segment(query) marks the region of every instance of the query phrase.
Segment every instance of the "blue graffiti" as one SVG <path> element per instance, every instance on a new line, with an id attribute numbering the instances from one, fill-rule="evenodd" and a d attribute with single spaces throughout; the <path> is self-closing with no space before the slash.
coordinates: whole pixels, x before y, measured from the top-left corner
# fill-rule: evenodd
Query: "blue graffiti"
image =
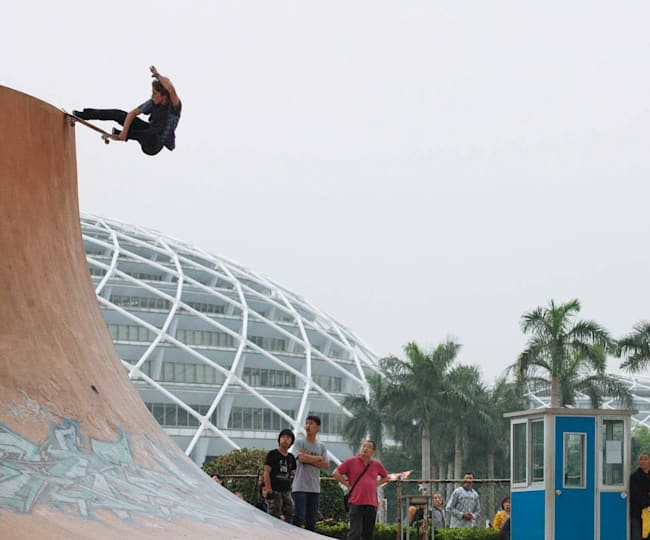
<path id="1" fill-rule="evenodd" d="M 148 452 L 156 465 L 156 469 L 136 464 L 130 445 L 129 436 L 121 430 L 116 441 L 110 442 L 91 439 L 85 446 L 78 421 L 67 419 L 51 426 L 48 438 L 40 444 L 34 444 L 0 422 L 0 509 L 7 509 L 19 514 L 28 514 L 38 505 L 44 504 L 59 511 L 75 511 L 84 519 L 98 519 L 98 512 L 109 511 L 122 521 L 133 521 L 135 515 L 156 517 L 169 521 L 180 517 L 205 523 L 218 524 L 216 516 L 225 511 L 233 521 L 232 503 L 227 496 L 216 496 L 200 482 L 191 478 L 197 471 L 188 469 L 188 463 L 175 462 L 161 451 L 150 441 L 146 441 Z M 250 512 L 247 517 L 250 523 Z"/>

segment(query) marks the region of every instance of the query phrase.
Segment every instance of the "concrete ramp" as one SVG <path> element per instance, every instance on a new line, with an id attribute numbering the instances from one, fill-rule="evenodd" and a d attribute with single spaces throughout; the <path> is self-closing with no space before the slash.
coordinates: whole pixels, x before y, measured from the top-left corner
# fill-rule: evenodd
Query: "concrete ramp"
<path id="1" fill-rule="evenodd" d="M 75 144 L 75 132 L 62 111 L 28 95 L 0 86 L 0 343 L 0 538 L 5 540 L 38 539 L 248 539 L 317 538 L 313 534 L 273 519 L 214 483 L 184 455 L 164 433 L 146 409 L 118 360 L 95 296 L 85 258 L 79 221 Z"/>

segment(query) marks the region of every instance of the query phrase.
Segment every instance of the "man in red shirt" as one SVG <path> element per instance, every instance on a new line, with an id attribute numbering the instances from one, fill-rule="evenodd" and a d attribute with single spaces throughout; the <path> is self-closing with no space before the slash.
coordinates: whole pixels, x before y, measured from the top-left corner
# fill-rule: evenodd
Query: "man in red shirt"
<path id="1" fill-rule="evenodd" d="M 374 530 L 378 505 L 377 488 L 389 481 L 388 474 L 380 461 L 372 459 L 375 449 L 375 442 L 366 439 L 362 444 L 359 454 L 344 460 L 334 471 L 332 476 L 348 489 L 350 508 L 350 530 L 348 540 L 372 540 L 374 536 Z"/>

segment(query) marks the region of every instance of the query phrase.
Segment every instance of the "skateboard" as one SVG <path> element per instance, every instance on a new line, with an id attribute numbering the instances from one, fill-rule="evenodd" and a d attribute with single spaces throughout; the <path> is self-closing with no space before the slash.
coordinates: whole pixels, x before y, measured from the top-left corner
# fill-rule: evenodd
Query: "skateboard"
<path id="1" fill-rule="evenodd" d="M 100 128 L 92 123 L 73 114 L 68 112 L 64 109 L 62 109 L 69 121 L 71 126 L 74 126 L 78 122 L 91 129 L 99 133 L 100 133 L 101 137 L 105 144 L 109 144 L 111 140 L 118 140 L 116 136 Z"/>

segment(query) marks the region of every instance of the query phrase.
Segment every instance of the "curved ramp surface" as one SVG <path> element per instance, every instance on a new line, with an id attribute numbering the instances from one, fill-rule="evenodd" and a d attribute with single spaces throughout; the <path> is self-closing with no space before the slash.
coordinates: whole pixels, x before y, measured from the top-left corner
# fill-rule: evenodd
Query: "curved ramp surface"
<path id="1" fill-rule="evenodd" d="M 0 116 L 3 126 L 0 132 L 0 538 L 9 540 L 34 539 L 172 539 L 317 538 L 312 533 L 292 527 L 255 509 L 212 481 L 184 455 L 157 425 L 128 379 L 115 352 L 93 290 L 82 243 L 78 205 L 74 130 L 62 111 L 25 94 L 0 86 Z"/>

